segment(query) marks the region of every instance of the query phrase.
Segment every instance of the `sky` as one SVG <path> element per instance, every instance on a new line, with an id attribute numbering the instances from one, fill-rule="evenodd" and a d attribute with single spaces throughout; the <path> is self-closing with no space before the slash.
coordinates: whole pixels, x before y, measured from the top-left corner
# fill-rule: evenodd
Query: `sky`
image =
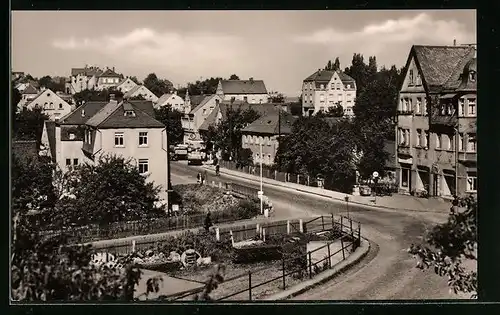
<path id="1" fill-rule="evenodd" d="M 327 61 L 339 57 L 342 69 L 350 65 L 354 53 L 362 53 L 368 63 L 368 56 L 376 56 L 379 67 L 395 65 L 399 68 L 404 65 L 412 45 L 452 45 L 455 38 L 458 44 L 476 43 L 476 10 L 406 10 L 396 11 L 376 10 L 326 11 L 13 11 L 11 22 L 11 62 L 13 71 L 22 71 L 38 78 L 45 75 L 58 76 L 69 76 L 71 69 L 90 65 L 115 67 L 116 71 L 127 76 L 136 76 L 141 80 L 154 71 L 158 77 L 169 79 L 176 86 L 211 77 L 227 78 L 234 73 L 242 79 L 254 78 L 264 80 L 268 91 L 277 91 L 289 96 L 299 96 L 302 80 L 326 65 Z"/>

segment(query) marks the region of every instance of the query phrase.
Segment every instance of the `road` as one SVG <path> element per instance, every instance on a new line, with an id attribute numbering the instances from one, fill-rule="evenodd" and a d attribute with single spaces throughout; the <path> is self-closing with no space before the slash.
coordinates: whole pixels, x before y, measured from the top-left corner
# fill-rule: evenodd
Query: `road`
<path id="1" fill-rule="evenodd" d="M 449 292 L 445 278 L 439 277 L 430 270 L 424 272 L 416 268 L 416 260 L 409 255 L 406 251 L 410 244 L 419 242 L 425 231 L 437 222 L 443 222 L 446 218 L 446 214 L 432 213 L 422 213 L 411 211 L 371 210 L 358 205 L 349 205 L 349 214 L 362 224 L 362 235 L 371 241 L 372 245 L 369 253 L 360 264 L 346 272 L 345 274 L 294 298 L 298 300 L 345 300 L 444 299 L 465 298 Z M 273 203 L 276 217 L 302 217 L 310 215 L 335 214 L 346 214 L 346 207 L 342 202 L 323 197 L 295 191 L 287 191 L 283 188 L 264 184 L 264 191 Z M 196 182 L 196 175 L 202 167 L 188 166 L 183 162 L 172 162 L 172 185 Z M 221 174 L 220 180 L 233 182 L 255 188 L 259 188 L 259 184 L 245 179 Z M 214 173 L 208 170 L 209 182 L 214 178 Z"/>

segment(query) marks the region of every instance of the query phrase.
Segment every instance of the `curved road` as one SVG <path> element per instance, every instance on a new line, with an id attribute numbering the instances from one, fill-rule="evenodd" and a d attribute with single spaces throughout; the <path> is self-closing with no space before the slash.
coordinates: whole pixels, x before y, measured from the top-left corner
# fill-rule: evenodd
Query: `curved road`
<path id="1" fill-rule="evenodd" d="M 416 261 L 406 251 L 410 244 L 419 242 L 426 229 L 436 223 L 446 220 L 447 215 L 428 212 L 377 210 L 355 205 L 349 205 L 349 212 L 351 216 L 362 224 L 362 235 L 370 240 L 372 244 L 369 254 L 357 265 L 349 270 L 345 274 L 300 295 L 293 299 L 300 300 L 361 300 L 384 299 L 390 300 L 397 299 L 437 299 L 464 298 L 450 293 L 445 278 L 439 277 L 430 270 L 424 272 L 416 268 Z M 345 214 L 346 206 L 341 202 L 327 198 L 264 184 L 264 192 L 271 200 L 275 209 L 275 217 L 291 218 L 310 215 L 335 214 Z M 187 166 L 185 162 L 172 162 L 172 185 L 196 182 L 196 175 L 202 168 L 194 166 Z M 255 188 L 259 188 L 259 184 L 249 180 L 221 174 L 220 179 L 224 181 L 229 181 Z M 208 170 L 208 181 L 212 180 L 214 173 Z"/>

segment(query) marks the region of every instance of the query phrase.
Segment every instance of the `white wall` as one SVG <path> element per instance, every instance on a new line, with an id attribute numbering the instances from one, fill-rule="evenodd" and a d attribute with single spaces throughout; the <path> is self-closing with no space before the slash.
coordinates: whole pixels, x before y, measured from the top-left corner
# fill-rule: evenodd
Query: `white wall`
<path id="1" fill-rule="evenodd" d="M 130 90 L 136 86 L 138 85 L 135 82 L 128 78 L 127 80 L 122 83 L 122 84 L 118 86 L 118 90 L 119 90 L 124 93 L 128 92 Z"/>
<path id="2" fill-rule="evenodd" d="M 172 109 L 179 110 L 177 111 L 184 112 L 184 100 L 179 96 L 175 94 L 172 94 L 168 99 L 161 104 L 159 102 L 156 106 L 160 107 L 164 106 L 168 104 L 172 105 Z"/>
<path id="3" fill-rule="evenodd" d="M 234 96 L 235 100 L 239 100 L 244 101 L 244 98 L 247 97 L 247 102 L 251 104 L 268 103 L 269 101 L 269 95 L 267 94 L 224 94 L 224 100 L 226 101 L 230 101 Z"/>
<path id="4" fill-rule="evenodd" d="M 29 104 L 27 106 L 28 110 L 38 106 L 43 108 L 43 112 L 49 116 L 50 120 L 54 120 L 58 119 L 71 112 L 71 105 L 65 101 L 55 93 L 50 90 L 46 90 L 41 94 Z"/>

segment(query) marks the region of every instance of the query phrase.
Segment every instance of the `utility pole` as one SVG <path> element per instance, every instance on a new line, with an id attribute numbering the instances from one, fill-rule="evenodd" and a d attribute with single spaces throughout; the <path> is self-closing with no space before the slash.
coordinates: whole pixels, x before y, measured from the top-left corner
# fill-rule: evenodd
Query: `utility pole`
<path id="1" fill-rule="evenodd" d="M 260 189 L 259 193 L 260 197 L 261 213 L 262 214 L 264 214 L 263 205 L 263 196 L 264 198 L 263 189 L 263 182 L 262 163 L 262 159 L 263 161 L 262 152 L 262 143 L 260 140 Z"/>
<path id="2" fill-rule="evenodd" d="M 230 105 L 230 109 L 228 117 L 229 121 L 230 129 L 230 142 L 229 144 L 230 148 L 229 154 L 230 152 L 230 161 L 232 161 L 233 153 L 233 132 L 232 119 L 231 115 L 233 114 L 233 104 L 235 100 L 234 96 L 231 100 Z"/>
<path id="3" fill-rule="evenodd" d="M 172 191 L 171 176 L 171 171 L 170 162 L 171 158 L 170 155 L 170 151 L 168 131 L 171 127 L 170 114 L 171 109 L 171 105 L 167 103 L 167 127 L 166 129 L 167 133 L 166 137 L 167 153 L 167 169 L 168 167 L 167 176 L 167 197 L 168 203 L 167 205 L 168 209 L 168 213 L 170 216 L 172 209 L 172 200 L 171 200 L 173 189 Z"/>

